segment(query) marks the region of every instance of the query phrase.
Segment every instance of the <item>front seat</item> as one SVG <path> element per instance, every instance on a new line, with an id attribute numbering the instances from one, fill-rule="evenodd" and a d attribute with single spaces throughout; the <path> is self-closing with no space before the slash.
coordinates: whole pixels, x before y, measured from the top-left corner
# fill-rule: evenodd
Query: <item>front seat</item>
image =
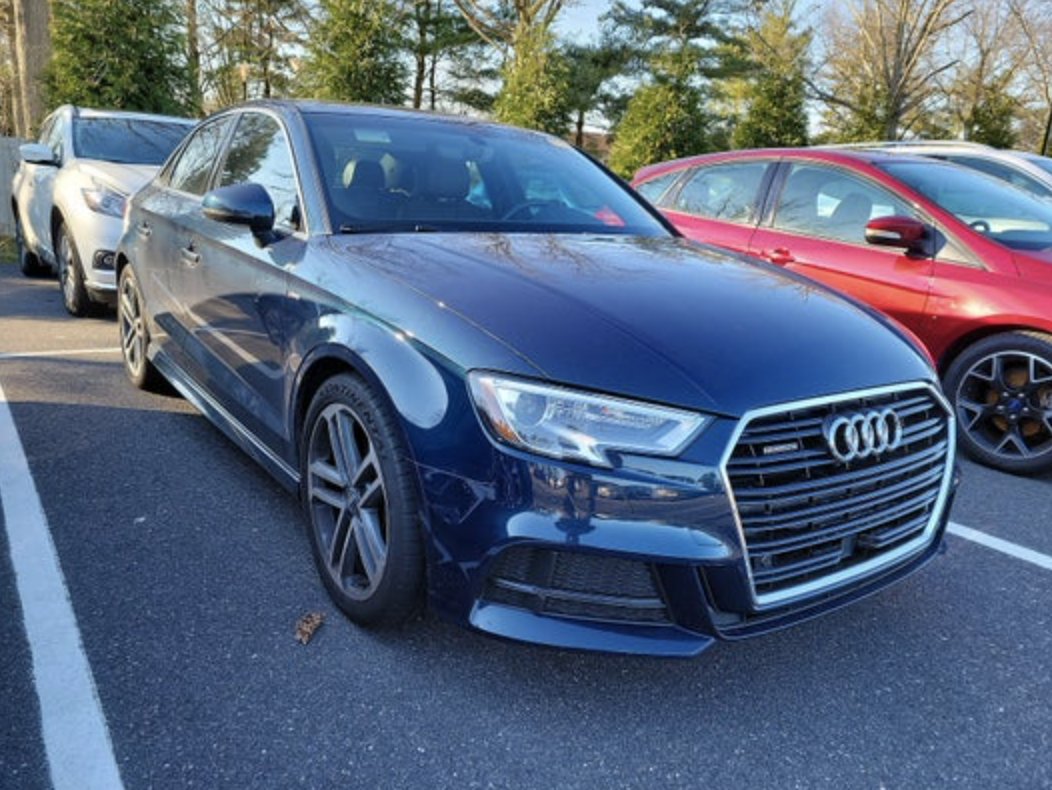
<path id="1" fill-rule="evenodd" d="M 398 201 L 386 188 L 386 178 L 383 168 L 378 162 L 367 160 L 352 160 L 345 168 L 343 174 L 344 189 L 333 189 L 333 199 L 342 213 L 352 220 L 392 220 L 398 217 Z"/>
<path id="2" fill-rule="evenodd" d="M 420 173 L 422 183 L 418 186 L 417 195 L 410 199 L 406 214 L 415 219 L 431 220 L 452 219 L 476 220 L 487 217 L 485 210 L 471 203 L 467 199 L 471 186 L 470 174 L 464 161 L 436 159 L 425 166 Z"/>
<path id="3" fill-rule="evenodd" d="M 839 238 L 853 242 L 863 242 L 865 238 L 865 226 L 869 221 L 872 211 L 872 202 L 870 198 L 858 192 L 851 192 L 843 198 L 832 213 L 830 223 L 832 232 Z"/>

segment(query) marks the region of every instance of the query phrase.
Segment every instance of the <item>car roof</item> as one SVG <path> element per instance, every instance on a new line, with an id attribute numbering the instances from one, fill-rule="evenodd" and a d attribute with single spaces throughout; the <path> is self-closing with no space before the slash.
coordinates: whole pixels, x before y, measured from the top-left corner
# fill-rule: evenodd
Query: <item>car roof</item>
<path id="1" fill-rule="evenodd" d="M 694 156 L 652 164 L 638 170 L 632 180 L 643 181 L 665 173 L 696 165 L 726 161 L 757 159 L 794 159 L 816 161 L 850 166 L 861 164 L 877 165 L 898 162 L 921 162 L 935 166 L 953 166 L 940 161 L 907 152 L 870 148 L 815 147 L 743 149 Z"/>
<path id="2" fill-rule="evenodd" d="M 197 123 L 195 119 L 159 114 L 119 110 L 107 110 L 69 105 L 70 110 L 75 116 L 83 118 L 117 118 L 121 119 L 176 123 L 191 126 Z"/>
<path id="3" fill-rule="evenodd" d="M 343 114 L 381 118 L 405 118 L 431 122 L 438 121 L 467 127 L 509 131 L 564 142 L 561 138 L 543 132 L 485 120 L 470 116 L 450 114 L 399 106 L 351 103 L 313 99 L 260 99 L 245 102 L 225 108 L 222 112 L 236 111 L 254 108 L 270 109 L 278 112 L 293 113 L 303 115 L 326 114 Z"/>

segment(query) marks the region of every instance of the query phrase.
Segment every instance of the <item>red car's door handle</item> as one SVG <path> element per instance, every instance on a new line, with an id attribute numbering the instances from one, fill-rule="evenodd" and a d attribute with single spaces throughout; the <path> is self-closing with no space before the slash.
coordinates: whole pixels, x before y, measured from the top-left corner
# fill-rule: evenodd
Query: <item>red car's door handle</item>
<path id="1" fill-rule="evenodd" d="M 774 248 L 774 249 L 761 251 L 760 256 L 771 263 L 778 265 L 784 265 L 794 262 L 795 258 L 787 248 Z"/>

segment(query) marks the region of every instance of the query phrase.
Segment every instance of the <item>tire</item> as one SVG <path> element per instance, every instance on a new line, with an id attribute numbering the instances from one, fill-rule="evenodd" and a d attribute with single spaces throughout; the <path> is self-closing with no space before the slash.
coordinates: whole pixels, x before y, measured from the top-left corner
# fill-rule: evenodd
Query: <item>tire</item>
<path id="1" fill-rule="evenodd" d="M 70 314 L 76 317 L 83 317 L 89 312 L 92 304 L 84 283 L 83 270 L 76 249 L 64 223 L 60 222 L 55 231 L 55 248 L 59 282 L 62 290 L 64 306 Z"/>
<path id="2" fill-rule="evenodd" d="M 21 273 L 26 277 L 39 278 L 51 273 L 50 267 L 42 264 L 38 257 L 26 247 L 20 219 L 16 208 L 14 212 L 16 256 Z"/>
<path id="3" fill-rule="evenodd" d="M 953 406 L 958 423 L 958 438 L 961 449 L 978 462 L 1014 474 L 1029 475 L 1052 469 L 1052 336 L 1035 332 L 1010 332 L 989 337 L 970 346 L 953 361 L 944 378 L 944 388 Z"/>
<path id="4" fill-rule="evenodd" d="M 326 587 L 336 605 L 358 624 L 369 626 L 392 626 L 406 621 L 421 607 L 424 575 L 420 522 L 420 502 L 414 470 L 393 414 L 387 405 L 360 377 L 344 374 L 328 379 L 318 390 L 306 415 L 301 450 L 302 495 L 314 559 Z"/>
<path id="5" fill-rule="evenodd" d="M 130 266 L 125 266 L 121 272 L 118 287 L 117 320 L 124 367 L 127 376 L 136 387 L 143 390 L 156 392 L 165 389 L 165 381 L 147 356 L 148 341 L 147 318 L 141 293 L 135 276 Z"/>

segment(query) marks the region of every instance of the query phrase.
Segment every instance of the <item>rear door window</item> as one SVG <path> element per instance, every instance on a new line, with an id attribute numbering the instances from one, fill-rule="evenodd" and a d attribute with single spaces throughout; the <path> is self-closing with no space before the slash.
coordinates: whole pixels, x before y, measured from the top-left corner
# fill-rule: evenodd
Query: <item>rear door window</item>
<path id="1" fill-rule="evenodd" d="M 755 223 L 758 219 L 759 195 L 760 188 L 770 163 L 766 162 L 741 162 L 696 168 L 667 208 L 684 213 L 705 218 L 741 223 Z"/>
<path id="2" fill-rule="evenodd" d="M 636 187 L 636 191 L 646 199 L 656 205 L 660 205 L 660 198 L 677 179 L 682 171 L 673 171 L 675 172 L 666 173 L 640 184 Z"/>

